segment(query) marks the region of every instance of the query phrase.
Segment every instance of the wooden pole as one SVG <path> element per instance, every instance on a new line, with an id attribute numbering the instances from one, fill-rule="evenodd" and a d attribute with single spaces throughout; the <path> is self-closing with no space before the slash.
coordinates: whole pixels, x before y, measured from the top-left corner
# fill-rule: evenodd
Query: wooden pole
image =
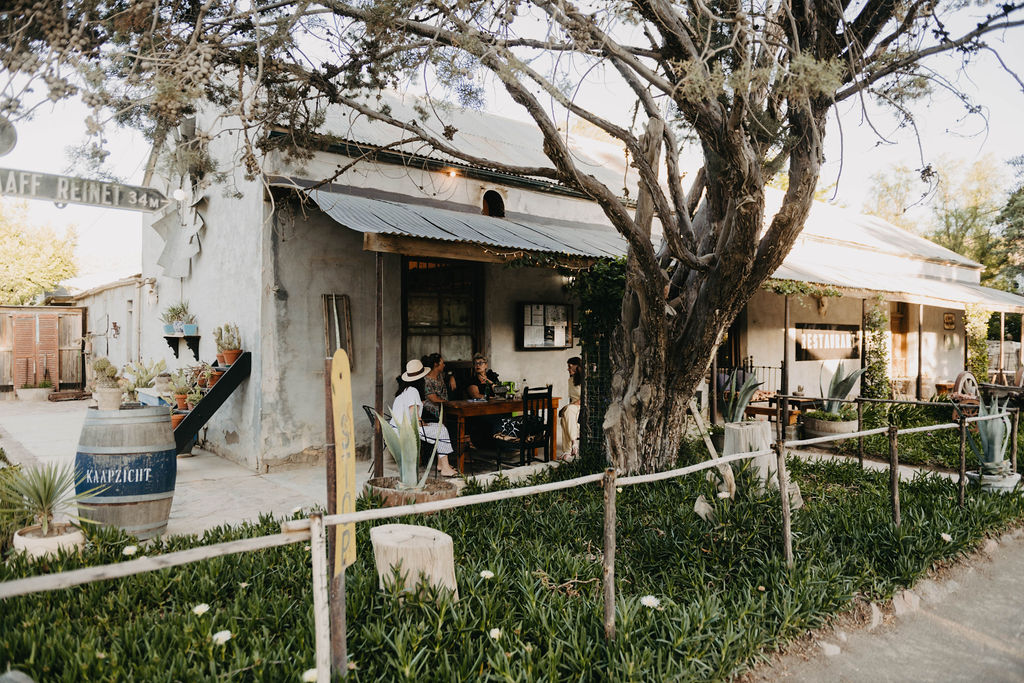
<path id="1" fill-rule="evenodd" d="M 606 639 L 611 640 L 615 639 L 615 579 L 616 513 L 616 469 L 607 467 L 604 474 L 603 482 L 604 492 L 604 546 L 603 569 L 604 605 L 604 627 Z"/>
<path id="2" fill-rule="evenodd" d="M 789 374 L 790 370 L 790 366 L 788 358 L 788 351 L 789 347 L 788 338 L 789 329 L 791 325 L 790 310 L 790 298 L 788 294 L 784 296 L 784 319 L 782 364 L 781 393 L 787 396 L 790 392 L 790 379 Z"/>
<path id="3" fill-rule="evenodd" d="M 711 375 L 709 385 L 709 422 L 712 426 L 718 424 L 717 415 L 718 408 L 717 401 L 717 395 L 718 391 L 717 384 L 718 369 L 717 362 L 717 349 L 713 355 L 711 366 Z"/>
<path id="4" fill-rule="evenodd" d="M 786 453 L 784 440 L 779 440 L 772 446 L 776 453 L 777 461 L 777 474 L 782 506 L 783 541 L 784 557 L 787 567 L 792 568 L 793 564 L 793 558 L 790 503 L 788 492 L 788 474 L 785 461 Z"/>
<path id="5" fill-rule="evenodd" d="M 959 469 L 958 492 L 958 502 L 960 507 L 964 507 L 965 503 L 966 473 L 966 454 L 967 428 L 966 417 L 961 410 L 959 417 Z"/>
<path id="6" fill-rule="evenodd" d="M 918 308 L 917 343 L 917 367 L 916 390 L 916 398 L 920 401 L 923 397 L 923 313 L 924 305 L 919 303 Z"/>
<path id="7" fill-rule="evenodd" d="M 383 256 L 382 252 L 376 252 L 376 349 L 375 394 L 375 410 L 382 415 L 384 410 L 383 401 L 383 353 L 382 349 L 383 341 Z M 382 435 L 379 425 L 375 430 L 373 445 L 374 471 L 374 477 L 383 477 L 383 446 Z"/>
<path id="8" fill-rule="evenodd" d="M 860 342 L 860 367 L 862 368 L 866 367 L 866 348 L 867 344 L 866 331 L 867 299 L 861 299 L 861 305 Z"/>
<path id="9" fill-rule="evenodd" d="M 1018 436 L 1019 421 L 1020 413 L 1020 408 L 1015 408 L 1012 414 L 1011 423 L 1010 450 L 1011 448 L 1011 473 L 1017 473 Z"/>
<path id="10" fill-rule="evenodd" d="M 329 357 L 325 359 L 324 372 L 325 434 L 325 446 L 327 493 L 327 514 L 337 514 L 337 502 L 336 497 L 337 481 L 333 405 L 331 389 L 331 373 L 332 359 Z M 336 538 L 336 527 L 332 526 L 328 532 L 328 556 L 332 556 L 333 545 Z"/>
<path id="11" fill-rule="evenodd" d="M 997 366 L 998 370 L 998 375 L 997 384 L 1008 384 L 1005 377 L 1004 370 L 1004 350 L 1005 328 L 1005 312 L 1001 311 L 1000 316 L 999 347 L 999 357 Z"/>
<path id="12" fill-rule="evenodd" d="M 331 639 L 329 619 L 326 541 L 324 525 L 321 513 L 315 512 L 311 514 L 310 521 L 314 615 L 315 637 L 315 652 L 317 676 L 317 681 L 326 682 L 331 680 Z"/>
<path id="13" fill-rule="evenodd" d="M 858 396 L 857 402 L 857 420 L 858 424 L 857 428 L 858 432 L 863 431 L 863 403 Z M 858 461 L 862 470 L 864 466 L 864 436 L 858 436 Z"/>
<path id="14" fill-rule="evenodd" d="M 330 579 L 329 589 L 330 633 L 331 637 L 330 648 L 333 669 L 344 677 L 347 673 L 346 618 L 346 600 L 344 582 L 344 571 Z M 327 514 L 337 514 L 337 466 L 331 385 L 332 358 L 326 358 L 324 374 L 325 381 L 326 437 L 325 451 L 327 484 Z M 327 556 L 333 559 L 338 530 L 337 525 L 332 525 L 327 531 Z"/>
<path id="15" fill-rule="evenodd" d="M 901 526 L 899 491 L 898 428 L 894 425 L 889 425 L 888 433 L 890 457 L 890 487 L 893 522 L 897 529 Z"/>

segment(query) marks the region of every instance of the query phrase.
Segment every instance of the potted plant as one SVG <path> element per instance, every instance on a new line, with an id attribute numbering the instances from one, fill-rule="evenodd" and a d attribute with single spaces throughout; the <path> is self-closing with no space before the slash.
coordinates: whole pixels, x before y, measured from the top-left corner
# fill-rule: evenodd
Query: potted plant
<path id="1" fill-rule="evenodd" d="M 170 390 L 176 402 L 176 405 L 179 410 L 185 410 L 188 395 L 191 389 L 191 385 L 189 379 L 184 370 L 178 370 L 171 376 L 170 385 Z"/>
<path id="2" fill-rule="evenodd" d="M 194 409 L 204 397 L 204 394 L 200 388 L 196 385 L 189 393 L 186 399 L 186 403 L 188 410 Z"/>
<path id="3" fill-rule="evenodd" d="M 218 350 L 218 363 L 229 365 L 233 364 L 241 353 L 240 335 L 237 325 L 226 323 L 223 326 L 216 328 L 214 333 L 216 345 Z"/>
<path id="4" fill-rule="evenodd" d="M 172 407 L 170 409 L 171 414 L 171 418 L 172 430 L 177 428 L 178 426 L 188 413 L 188 411 L 182 410 L 177 410 Z"/>
<path id="5" fill-rule="evenodd" d="M 1009 492 L 1015 489 L 1021 480 L 1021 473 L 1013 473 L 1010 461 L 1006 456 L 1012 426 L 1009 417 L 1005 414 L 998 418 L 975 422 L 976 433 L 972 428 L 968 430 L 968 442 L 971 450 L 979 463 L 979 471 L 967 472 L 970 482 L 979 482 L 983 491 L 992 492 Z M 978 417 L 996 415 L 1004 411 L 1005 404 L 1000 405 L 998 398 L 993 396 L 988 404 L 982 399 L 978 402 Z"/>
<path id="6" fill-rule="evenodd" d="M 720 409 L 725 423 L 737 423 L 742 422 L 746 419 L 745 411 L 752 397 L 762 383 L 757 381 L 755 374 L 748 374 L 741 384 L 739 384 L 738 369 L 734 369 L 729 377 L 727 388 L 720 396 Z M 725 429 L 711 431 L 711 438 L 717 450 L 721 453 L 724 447 Z"/>
<path id="7" fill-rule="evenodd" d="M 71 523 L 54 523 L 54 516 L 63 512 L 76 521 L 90 521 L 69 512 L 70 505 L 78 503 L 80 510 L 87 508 L 78 501 L 95 495 L 99 489 L 94 489 L 76 494 L 74 468 L 70 463 L 60 466 L 54 463 L 41 466 L 30 468 L 20 468 L 0 478 L 0 513 L 9 519 L 28 519 L 36 524 L 22 528 L 15 532 L 13 542 L 15 550 L 26 553 L 29 557 L 41 557 L 49 553 L 56 553 L 60 548 L 81 549 L 84 545 L 84 535 L 79 527 Z"/>
<path id="8" fill-rule="evenodd" d="M 457 496 L 457 488 L 452 482 L 436 479 L 428 479 L 432 467 L 437 454 L 437 443 L 435 442 L 422 477 L 418 478 L 418 467 L 421 449 L 421 434 L 415 419 L 400 421 L 397 428 L 381 415 L 373 411 L 381 427 L 385 444 L 395 460 L 399 471 L 399 477 L 376 477 L 368 480 L 366 486 L 367 491 L 383 498 L 385 506 L 392 506 L 447 499 Z M 440 419 L 443 419 L 443 410 Z"/>
<path id="9" fill-rule="evenodd" d="M 138 400 L 137 389 L 152 387 L 157 376 L 166 369 L 166 362 L 162 359 L 156 362 L 145 363 L 141 361 L 129 363 L 125 367 L 126 380 L 125 389 L 129 402 L 134 402 Z"/>
<path id="10" fill-rule="evenodd" d="M 164 324 L 165 333 L 170 334 L 186 334 L 185 327 L 186 323 L 195 325 L 195 318 L 190 313 L 188 309 L 188 302 L 182 301 L 167 308 L 162 315 L 161 319 Z"/>
<path id="11" fill-rule="evenodd" d="M 52 382 L 47 378 L 45 378 L 37 384 L 31 384 L 27 383 L 16 390 L 17 399 L 25 401 L 46 401 L 50 393 L 52 393 Z"/>
<path id="12" fill-rule="evenodd" d="M 120 406 L 123 391 L 119 383 L 118 369 L 114 366 L 103 356 L 93 361 L 92 366 L 95 376 L 95 387 L 94 394 L 99 410 L 117 410 Z"/>
<path id="13" fill-rule="evenodd" d="M 811 410 L 804 413 L 803 420 L 805 436 L 812 438 L 838 434 L 851 433 L 857 431 L 857 419 L 855 410 L 842 404 L 848 399 L 857 380 L 866 372 L 867 368 L 859 368 L 848 374 L 844 373 L 843 363 L 839 363 L 833 376 L 827 393 L 822 387 L 823 405 L 822 410 Z"/>
<path id="14" fill-rule="evenodd" d="M 205 388 L 209 385 L 209 380 L 212 373 L 212 367 L 210 364 L 203 362 L 196 366 L 192 367 L 190 371 L 194 380 L 194 382 L 198 387 Z"/>
<path id="15" fill-rule="evenodd" d="M 182 331 L 185 336 L 194 336 L 198 335 L 198 328 L 195 316 L 186 310 L 181 320 L 182 324 Z"/>

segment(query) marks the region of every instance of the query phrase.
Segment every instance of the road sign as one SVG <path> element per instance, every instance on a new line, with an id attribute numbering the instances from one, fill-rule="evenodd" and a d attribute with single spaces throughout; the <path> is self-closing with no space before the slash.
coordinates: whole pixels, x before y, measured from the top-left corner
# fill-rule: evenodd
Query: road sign
<path id="1" fill-rule="evenodd" d="M 0 168 L 0 196 L 47 200 L 60 204 L 72 203 L 93 206 L 153 212 L 158 211 L 168 204 L 168 199 L 159 191 L 149 188 L 126 185 L 119 183 L 86 179 L 20 170 Z"/>

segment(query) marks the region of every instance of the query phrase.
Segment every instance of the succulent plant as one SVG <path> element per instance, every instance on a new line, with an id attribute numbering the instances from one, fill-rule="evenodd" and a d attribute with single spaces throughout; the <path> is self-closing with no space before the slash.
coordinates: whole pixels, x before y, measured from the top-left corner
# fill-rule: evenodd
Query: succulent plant
<path id="1" fill-rule="evenodd" d="M 141 361 L 130 363 L 125 366 L 125 373 L 129 377 L 125 387 L 127 393 L 130 401 L 137 401 L 137 390 L 141 388 L 145 388 L 153 386 L 155 378 L 166 369 L 166 363 L 163 359 L 147 364 Z"/>
<path id="2" fill-rule="evenodd" d="M 104 357 L 96 358 L 92 363 L 92 367 L 95 374 L 95 382 L 97 387 L 102 387 L 113 388 L 118 386 L 119 373 L 117 367 L 110 363 L 108 359 Z"/>
<path id="3" fill-rule="evenodd" d="M 728 388 L 723 394 L 721 399 L 724 422 L 739 422 L 744 420 L 745 410 L 755 392 L 762 382 L 758 382 L 755 374 L 749 374 L 739 387 L 737 387 L 738 375 L 738 370 L 733 370 L 729 378 Z"/>
<path id="4" fill-rule="evenodd" d="M 399 489 L 423 489 L 437 453 L 437 442 L 435 441 L 429 461 L 422 477 L 417 481 L 417 471 L 420 455 L 421 436 L 417 418 L 413 416 L 397 422 L 397 428 L 379 413 L 374 412 L 381 427 L 384 442 L 395 459 L 399 472 Z M 443 407 L 438 421 L 443 422 Z"/>
<path id="5" fill-rule="evenodd" d="M 214 334 L 217 350 L 221 352 L 228 350 L 236 350 L 241 349 L 240 336 L 237 325 L 226 322 L 223 326 L 215 328 Z"/>
<path id="6" fill-rule="evenodd" d="M 846 376 L 843 365 L 840 361 L 833 376 L 827 393 L 822 386 L 821 391 L 822 396 L 825 400 L 823 406 L 824 412 L 835 414 L 839 414 L 843 403 L 847 400 L 857 380 L 866 372 L 868 368 L 858 368 Z"/>
<path id="7" fill-rule="evenodd" d="M 970 447 L 979 463 L 982 475 L 1003 476 L 1011 473 L 1010 461 L 1005 456 L 1010 437 L 1011 425 L 1009 417 L 1005 414 L 998 418 L 976 422 L 977 435 L 972 430 L 968 431 Z M 1004 406 L 1000 404 L 997 397 L 993 397 L 987 405 L 983 399 L 979 399 L 978 412 L 979 417 L 996 415 L 1004 411 Z"/>

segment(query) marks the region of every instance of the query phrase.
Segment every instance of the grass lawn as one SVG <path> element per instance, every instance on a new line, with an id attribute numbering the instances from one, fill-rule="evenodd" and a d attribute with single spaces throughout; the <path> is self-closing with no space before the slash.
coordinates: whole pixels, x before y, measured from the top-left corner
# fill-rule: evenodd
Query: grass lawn
<path id="1" fill-rule="evenodd" d="M 453 535 L 461 600 L 378 590 L 366 523 L 358 526 L 358 561 L 347 572 L 349 647 L 355 681 L 421 680 L 426 681 L 721 680 L 756 663 L 759 657 L 845 608 L 856 595 L 882 599 L 919 578 L 935 563 L 971 551 L 985 535 L 1020 522 L 1024 514 L 1022 497 L 985 495 L 970 490 L 966 509 L 956 507 L 956 483 L 933 477 L 916 479 L 901 486 L 903 526 L 898 532 L 889 525 L 887 474 L 863 472 L 854 464 L 808 463 L 790 458 L 792 476 L 801 486 L 806 506 L 794 515 L 795 568 L 786 570 L 782 558 L 778 494 L 752 495 L 748 478 L 741 474 L 738 500 L 716 500 L 712 485 L 699 476 L 624 489 L 618 496 L 617 638 L 610 644 L 603 639 L 601 589 L 602 497 L 598 485 L 398 521 L 429 524 Z M 309 554 L 303 543 L 7 601 L 0 611 L 0 669 L 8 663 L 42 681 L 191 681 L 220 679 L 295 681 L 315 663 Z M 0 567 L 0 580 L 122 560 L 127 539 L 110 531 L 97 534 L 84 558 L 63 558 L 34 567 L 17 558 Z M 166 540 L 159 552 L 276 531 L 278 525 L 266 518 L 261 523 Z M 717 525 L 704 522 L 692 512 L 694 498 L 703 493 L 716 509 Z M 584 461 L 544 476 L 565 479 L 600 467 Z M 226 629 L 232 636 L 225 644 L 215 644 L 212 635 Z M 644 595 L 658 599 L 657 607 L 641 604 Z M 192 612 L 201 602 L 210 606 L 203 615 Z"/>

